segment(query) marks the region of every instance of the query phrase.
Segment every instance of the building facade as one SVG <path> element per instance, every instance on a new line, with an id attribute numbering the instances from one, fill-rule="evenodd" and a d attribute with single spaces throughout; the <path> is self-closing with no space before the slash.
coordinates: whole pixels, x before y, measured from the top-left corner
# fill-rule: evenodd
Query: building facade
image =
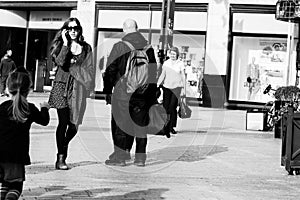
<path id="1" fill-rule="evenodd" d="M 254 0 L 246 4 L 244 0 L 176 0 L 175 7 L 173 45 L 179 47 L 186 65 L 187 79 L 187 96 L 202 103 L 203 106 L 232 108 L 251 107 L 262 105 L 273 97 L 263 93 L 264 88 L 271 83 L 273 88 L 294 83 L 295 79 L 295 48 L 298 37 L 298 24 L 283 22 L 275 19 L 275 9 L 276 0 Z M 14 53 L 13 57 L 18 65 L 24 65 L 31 73 L 35 81 L 35 90 L 42 90 L 51 85 L 50 73 L 52 69 L 52 63 L 49 57 L 49 46 L 56 32 L 68 17 L 73 16 L 78 17 L 83 26 L 85 39 L 92 45 L 95 55 L 95 64 L 97 65 L 95 94 L 101 94 L 103 87 L 102 73 L 104 72 L 107 57 L 114 43 L 118 41 L 123 37 L 122 24 L 126 18 L 132 18 L 137 21 L 139 29 L 152 45 L 157 53 L 159 46 L 159 39 L 161 26 L 162 6 L 162 0 L 121 0 L 117 1 L 93 0 L 80 0 L 76 1 L 0 1 L 0 54 L 4 54 L 6 48 L 12 48 Z"/>

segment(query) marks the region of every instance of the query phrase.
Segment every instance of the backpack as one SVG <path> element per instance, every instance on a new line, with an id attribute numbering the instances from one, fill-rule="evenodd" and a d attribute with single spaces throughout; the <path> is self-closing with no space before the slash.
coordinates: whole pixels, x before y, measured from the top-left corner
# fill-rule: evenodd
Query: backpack
<path id="1" fill-rule="evenodd" d="M 148 80 L 149 76 L 149 59 L 146 53 L 146 52 L 151 46 L 152 45 L 147 45 L 142 49 L 135 49 L 131 43 L 127 41 L 123 41 L 131 50 L 130 54 L 128 58 L 125 73 L 123 77 L 124 77 L 125 82 L 126 92 L 131 94 L 135 92 L 139 94 L 143 94 L 146 90 L 148 88 L 149 82 Z"/>

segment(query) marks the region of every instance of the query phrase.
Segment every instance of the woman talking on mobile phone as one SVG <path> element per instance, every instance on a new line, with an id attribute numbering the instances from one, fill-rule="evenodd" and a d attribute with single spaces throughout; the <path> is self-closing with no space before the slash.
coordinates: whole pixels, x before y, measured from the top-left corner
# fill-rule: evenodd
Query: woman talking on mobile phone
<path id="1" fill-rule="evenodd" d="M 59 170 L 66 170 L 69 168 L 65 162 L 67 155 L 68 147 L 69 143 L 76 134 L 78 130 L 78 126 L 82 123 L 83 117 L 86 107 L 86 98 L 89 97 L 90 91 L 94 91 L 94 81 L 95 69 L 93 64 L 92 51 L 91 46 L 84 41 L 82 26 L 77 18 L 71 18 L 66 21 L 57 33 L 52 43 L 50 50 L 50 54 L 55 66 L 56 73 L 49 99 L 49 104 L 51 108 L 56 108 L 58 117 L 58 125 L 56 130 L 57 160 L 54 167 Z"/>

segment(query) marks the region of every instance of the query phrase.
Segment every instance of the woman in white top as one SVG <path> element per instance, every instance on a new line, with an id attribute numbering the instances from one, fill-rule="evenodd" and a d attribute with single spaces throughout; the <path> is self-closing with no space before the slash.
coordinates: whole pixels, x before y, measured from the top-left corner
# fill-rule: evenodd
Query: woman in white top
<path id="1" fill-rule="evenodd" d="M 162 72 L 158 80 L 158 86 L 163 86 L 163 105 L 167 112 L 170 116 L 170 120 L 167 125 L 165 131 L 167 136 L 169 136 L 169 133 L 176 134 L 175 128 L 177 123 L 177 112 L 178 100 L 183 91 L 184 85 L 184 63 L 179 59 L 179 51 L 177 47 L 172 47 L 169 52 L 170 52 L 170 58 L 164 62 L 162 68 Z"/>

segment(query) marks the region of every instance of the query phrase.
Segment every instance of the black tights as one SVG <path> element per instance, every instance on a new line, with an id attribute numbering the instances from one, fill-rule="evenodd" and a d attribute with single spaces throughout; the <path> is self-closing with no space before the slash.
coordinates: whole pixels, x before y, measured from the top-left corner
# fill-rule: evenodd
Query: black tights
<path id="1" fill-rule="evenodd" d="M 76 134 L 77 133 L 77 129 L 76 125 L 71 123 L 70 120 L 70 110 L 67 106 L 67 108 L 57 109 L 58 117 L 58 126 L 56 130 L 56 138 L 58 154 L 65 154 L 68 152 L 65 152 L 67 147 L 69 143 Z"/>
<path id="2" fill-rule="evenodd" d="M 22 192 L 23 188 L 23 182 L 11 182 L 13 183 L 7 182 L 0 182 L 0 200 L 15 200 L 19 199 L 20 196 Z"/>

